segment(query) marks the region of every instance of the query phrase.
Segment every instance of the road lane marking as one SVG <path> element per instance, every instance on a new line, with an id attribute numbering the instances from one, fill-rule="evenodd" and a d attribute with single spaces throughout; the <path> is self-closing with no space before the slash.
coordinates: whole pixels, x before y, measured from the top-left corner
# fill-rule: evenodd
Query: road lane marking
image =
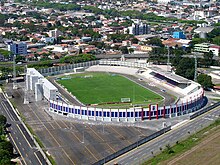
<path id="1" fill-rule="evenodd" d="M 12 136 L 10 132 L 9 135 L 11 138 L 15 146 L 21 157 L 25 164 L 27 165 L 27 164 L 19 149 Z"/>
<path id="2" fill-rule="evenodd" d="M 37 159 L 41 165 L 42 165 L 42 164 L 39 158 L 35 152 L 34 153 L 34 154 Z"/>
<path id="3" fill-rule="evenodd" d="M 78 141 L 81 142 L 80 138 L 77 136 L 72 132 L 70 133 L 73 134 Z M 67 124 L 62 121 L 65 126 L 68 127 Z"/>
<path id="4" fill-rule="evenodd" d="M 28 144 L 31 149 L 32 147 L 27 139 L 24 134 L 22 130 L 21 130 L 19 125 L 17 123 L 16 125 L 24 138 L 25 138 L 25 140 Z"/>
<path id="5" fill-rule="evenodd" d="M 9 112 L 9 110 L 7 106 L 6 106 L 4 102 L 1 102 L 1 104 L 3 108 L 7 114 L 11 121 L 15 121 L 15 119 L 13 117 Z"/>
<path id="6" fill-rule="evenodd" d="M 86 145 L 85 147 L 90 154 L 96 159 L 97 162 L 98 160 L 96 156 L 95 158 L 95 156 L 87 147 Z"/>
<path id="7" fill-rule="evenodd" d="M 91 129 L 94 134 L 100 139 L 104 142 L 104 139 L 100 136 L 90 127 L 87 128 Z M 107 143 L 106 143 L 110 149 L 114 152 L 117 152 Z"/>
<path id="8" fill-rule="evenodd" d="M 40 119 L 39 116 L 34 112 L 36 111 L 32 111 L 36 117 L 37 117 L 40 122 L 45 128 L 50 135 L 58 145 L 60 147 L 62 147 L 57 140 L 56 139 L 45 125 Z M 76 165 L 75 164 L 73 161 L 66 152 L 63 148 L 62 149 L 62 150 L 67 157 L 72 163 L 72 164 Z M 29 105 L 27 106 L 30 108 L 31 108 Z"/>
<path id="9" fill-rule="evenodd" d="M 143 146 L 152 145 L 159 140 L 164 139 L 164 136 L 171 135 L 176 132 L 173 131 L 177 131 L 181 129 L 182 127 L 191 123 L 194 121 L 194 122 L 198 122 L 195 120 L 200 120 L 204 118 L 204 116 L 209 115 L 207 114 L 214 113 L 215 111 L 217 112 L 220 106 L 219 106 L 215 108 L 213 108 L 213 109 L 209 111 L 204 113 L 198 117 L 191 120 L 190 120 L 179 127 L 175 129 L 171 130 L 167 132 L 166 132 L 160 136 L 153 139 L 148 142 L 141 145 L 143 148 Z M 122 158 L 123 161 L 123 157 L 124 157 L 130 153 L 135 152 L 137 148 L 134 148 L 134 149 L 127 152 L 112 160 L 105 164 L 108 164 L 106 165 L 113 163 L 118 160 Z M 147 155 L 146 157 L 148 157 Z"/>
<path id="10" fill-rule="evenodd" d="M 130 144 L 133 144 L 128 140 L 121 134 L 115 129 L 111 126 L 109 127 L 114 131 L 126 141 Z"/>
<path id="11" fill-rule="evenodd" d="M 204 117 L 203 119 L 209 120 L 213 121 L 215 119 Z"/>

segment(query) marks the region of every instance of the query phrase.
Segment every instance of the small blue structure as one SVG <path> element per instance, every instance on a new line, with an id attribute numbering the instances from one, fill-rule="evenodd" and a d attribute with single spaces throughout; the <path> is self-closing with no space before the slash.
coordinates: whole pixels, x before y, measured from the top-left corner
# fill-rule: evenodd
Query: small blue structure
<path id="1" fill-rule="evenodd" d="M 184 33 L 182 32 L 173 32 L 173 38 L 182 39 L 186 39 L 186 37 Z"/>

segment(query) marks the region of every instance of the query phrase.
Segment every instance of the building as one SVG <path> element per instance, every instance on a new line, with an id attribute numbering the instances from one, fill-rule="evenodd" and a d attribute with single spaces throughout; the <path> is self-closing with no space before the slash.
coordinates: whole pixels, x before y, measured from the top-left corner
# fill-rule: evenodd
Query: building
<path id="1" fill-rule="evenodd" d="M 148 45 L 141 45 L 140 48 L 141 51 L 148 52 L 152 51 L 153 47 Z"/>
<path id="2" fill-rule="evenodd" d="M 41 41 L 45 43 L 54 43 L 55 42 L 55 38 L 53 37 L 45 37 L 41 38 Z"/>
<path id="3" fill-rule="evenodd" d="M 207 37 L 207 33 L 209 33 L 213 31 L 214 27 L 200 27 L 196 29 L 195 28 L 194 32 L 200 35 L 200 38 L 206 38 Z"/>
<path id="4" fill-rule="evenodd" d="M 184 33 L 182 32 L 173 32 L 173 38 L 182 39 L 186 39 L 186 37 Z"/>
<path id="5" fill-rule="evenodd" d="M 170 0 L 158 0 L 156 1 L 160 4 L 167 4 L 172 1 Z"/>
<path id="6" fill-rule="evenodd" d="M 213 52 L 213 55 L 218 56 L 219 56 L 220 50 L 220 46 L 216 45 L 211 45 L 209 48 L 209 50 Z"/>
<path id="7" fill-rule="evenodd" d="M 134 24 L 133 22 L 132 26 L 128 27 L 129 33 L 129 34 L 138 35 L 148 34 L 150 30 L 150 29 L 149 25 L 145 24 L 144 25 L 141 21 L 141 23 L 138 23 Z"/>
<path id="8" fill-rule="evenodd" d="M 18 55 L 27 55 L 27 46 L 26 42 L 12 42 L 8 44 L 8 51 L 11 51 L 13 54 Z"/>
<path id="9" fill-rule="evenodd" d="M 55 30 L 50 30 L 48 35 L 50 36 L 48 37 L 52 37 L 56 39 L 58 38 L 58 37 L 63 35 L 63 33 L 57 29 L 53 29 Z"/>
<path id="10" fill-rule="evenodd" d="M 211 45 L 208 43 L 203 43 L 199 44 L 195 44 L 194 47 L 194 51 L 206 53 L 210 51 L 210 49 L 209 49 Z"/>
<path id="11" fill-rule="evenodd" d="M 44 97 L 47 100 L 56 100 L 58 95 L 59 95 L 58 90 L 52 83 L 45 78 L 34 68 L 27 68 L 26 77 L 26 89 L 34 92 L 35 94 L 35 100 L 38 101 L 42 100 Z"/>

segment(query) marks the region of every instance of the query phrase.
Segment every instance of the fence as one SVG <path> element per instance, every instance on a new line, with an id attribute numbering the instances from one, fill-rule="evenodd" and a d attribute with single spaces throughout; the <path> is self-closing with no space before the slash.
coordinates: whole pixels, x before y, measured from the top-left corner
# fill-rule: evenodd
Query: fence
<path id="1" fill-rule="evenodd" d="M 39 72 L 44 76 L 48 76 L 61 74 L 70 72 L 74 72 L 72 71 L 76 68 L 78 68 L 82 67 L 87 68 L 94 65 L 98 65 L 99 64 L 99 60 L 95 60 L 97 61 L 91 61 L 79 63 L 73 64 L 62 66 L 57 66 L 53 67 L 45 68 L 38 69 Z"/>
<path id="2" fill-rule="evenodd" d="M 218 102 L 206 108 L 204 108 L 201 110 L 196 112 L 190 116 L 190 120 L 191 120 L 209 111 L 219 106 L 220 106 L 220 102 Z"/>
<path id="3" fill-rule="evenodd" d="M 123 154 L 124 154 L 129 151 L 143 144 L 148 142 L 157 137 L 171 130 L 171 126 L 167 127 L 157 132 L 156 132 L 153 134 L 138 141 L 120 150 L 104 158 L 93 164 L 94 165 L 101 165 L 114 159 Z"/>

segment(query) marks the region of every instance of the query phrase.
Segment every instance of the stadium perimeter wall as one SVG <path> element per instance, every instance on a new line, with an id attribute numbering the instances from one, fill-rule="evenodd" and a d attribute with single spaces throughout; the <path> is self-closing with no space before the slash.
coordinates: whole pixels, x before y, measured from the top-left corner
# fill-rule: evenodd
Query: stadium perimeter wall
<path id="1" fill-rule="evenodd" d="M 204 103 L 204 93 L 203 88 L 199 88 L 199 89 L 190 95 L 190 97 L 185 97 L 182 102 L 176 104 L 166 105 L 159 107 L 158 104 L 154 105 L 151 105 L 147 108 L 137 107 L 126 109 L 106 109 L 93 107 L 79 106 L 70 105 L 65 103 L 54 100 L 49 100 L 49 111 L 62 115 L 66 116 L 80 119 L 89 120 L 108 121 L 106 122 L 115 121 L 119 122 L 122 121 L 129 122 L 140 120 L 147 120 L 163 118 L 174 117 L 194 112 L 203 107 Z M 68 66 L 56 67 L 45 69 L 38 71 L 45 75 L 54 75 L 68 72 L 73 71 L 74 68 L 81 67 L 87 67 L 98 64 L 102 65 L 125 66 L 130 67 L 147 69 L 147 64 L 143 64 L 131 62 L 117 61 L 105 61 L 101 60 L 99 61 L 94 61 L 78 64 L 73 64 Z"/>

